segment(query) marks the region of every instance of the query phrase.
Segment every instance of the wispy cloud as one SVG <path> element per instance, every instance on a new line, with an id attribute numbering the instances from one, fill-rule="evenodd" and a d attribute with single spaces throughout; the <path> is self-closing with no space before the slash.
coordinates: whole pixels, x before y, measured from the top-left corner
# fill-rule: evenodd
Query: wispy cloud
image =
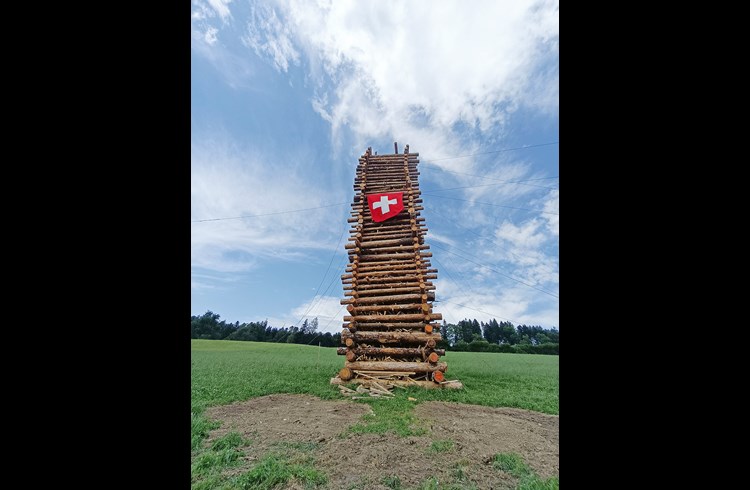
<path id="1" fill-rule="evenodd" d="M 521 286 L 498 286 L 491 288 L 484 287 L 471 289 L 464 284 L 456 283 L 450 280 L 442 279 L 436 282 L 438 293 L 434 311 L 442 314 L 445 321 L 449 323 L 455 323 L 466 318 L 486 322 L 493 318 L 510 321 L 516 324 L 525 324 L 542 325 L 548 328 L 552 326 L 559 326 L 559 309 L 555 298 L 545 297 Z M 528 313 L 534 311 L 533 315 Z"/>
<path id="2" fill-rule="evenodd" d="M 280 154 L 263 156 L 255 152 L 246 152 L 226 136 L 218 133 L 211 137 L 205 136 L 193 141 L 191 152 L 191 220 L 196 220 L 261 215 L 269 216 L 191 223 L 192 266 L 218 271 L 238 271 L 251 269 L 259 259 L 304 260 L 306 250 L 329 250 L 331 242 L 340 236 L 341 219 L 331 220 L 330 216 L 343 216 L 343 206 L 330 208 L 328 213 L 286 212 L 291 210 L 311 208 L 339 202 L 347 203 L 343 192 L 310 192 L 310 181 L 297 173 L 284 161 L 295 161 Z"/>
<path id="3" fill-rule="evenodd" d="M 228 6 L 232 0 L 207 0 L 212 9 L 220 16 L 220 18 L 224 21 L 231 17 L 231 13 Z"/>
<path id="4" fill-rule="evenodd" d="M 321 92 L 316 101 L 321 113 L 331 117 L 334 134 L 345 126 L 353 131 L 359 143 L 376 137 L 396 135 L 426 147 L 439 141 L 444 144 L 455 138 L 457 124 L 474 131 L 496 131 L 504 126 L 509 116 L 521 105 L 538 107 L 542 102 L 550 111 L 557 108 L 557 71 L 555 63 L 558 46 L 558 3 L 554 1 L 475 1 L 470 9 L 460 1 L 426 2 L 371 1 L 355 2 L 310 2 L 294 0 L 279 0 L 277 9 L 267 9 L 259 13 L 265 21 L 255 23 L 301 45 L 315 71 L 327 79 L 317 81 L 322 88 L 332 82 L 332 90 Z M 276 49 L 266 53 L 279 67 Z M 437 28 L 419 28 L 422 26 L 441 26 Z"/>
<path id="5" fill-rule="evenodd" d="M 299 54 L 293 45 L 289 30 L 276 15 L 276 11 L 268 5 L 259 4 L 251 6 L 250 19 L 247 25 L 247 34 L 241 38 L 244 45 L 254 50 L 258 56 L 270 58 L 277 70 L 287 72 L 290 63 L 299 63 Z"/>
<path id="6" fill-rule="evenodd" d="M 309 321 L 317 316 L 319 323 L 318 331 L 323 333 L 327 332 L 334 333 L 340 332 L 342 323 L 343 316 L 347 313 L 340 303 L 341 297 L 325 296 L 318 296 L 310 300 L 293 309 L 289 318 L 289 324 L 294 324 L 298 327 L 306 319 Z"/>

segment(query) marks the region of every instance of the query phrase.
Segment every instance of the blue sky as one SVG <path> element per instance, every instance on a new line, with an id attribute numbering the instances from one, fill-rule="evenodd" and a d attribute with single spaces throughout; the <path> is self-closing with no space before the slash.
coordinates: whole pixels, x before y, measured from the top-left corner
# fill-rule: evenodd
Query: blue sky
<path id="1" fill-rule="evenodd" d="M 338 302 L 344 298 L 340 277 L 344 272 L 355 166 L 368 146 L 381 154 L 394 152 L 394 142 L 419 154 L 420 183 L 433 267 L 438 269 L 434 309 L 452 324 L 464 318 L 495 319 L 559 329 L 559 23 L 558 1 L 298 1 L 193 0 L 191 53 L 191 313 L 196 316 L 211 310 L 229 323 L 267 320 L 274 328 L 295 325 L 318 316 L 320 331 L 339 332 L 345 310 Z"/>

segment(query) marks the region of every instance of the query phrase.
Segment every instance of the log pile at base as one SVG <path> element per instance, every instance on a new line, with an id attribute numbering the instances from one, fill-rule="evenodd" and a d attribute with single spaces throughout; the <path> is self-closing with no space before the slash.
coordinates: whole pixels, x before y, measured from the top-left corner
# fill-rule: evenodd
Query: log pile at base
<path id="1" fill-rule="evenodd" d="M 341 277 L 346 297 L 340 304 L 347 305 L 348 315 L 344 316 L 342 345 L 336 352 L 347 358 L 338 378 L 344 382 L 358 377 L 359 373 L 386 372 L 402 380 L 406 378 L 443 382 L 447 364 L 438 360 L 446 351 L 435 347 L 441 339 L 439 324 L 433 322 L 443 317 L 432 312 L 432 302 L 435 298 L 434 286 L 431 280 L 437 278 L 437 270 L 431 268 L 429 246 L 423 242 L 428 229 L 420 215 L 422 199 L 418 181 L 418 153 L 409 153 L 409 146 L 399 155 L 395 144 L 396 153 L 387 155 L 373 155 L 371 147 L 359 159 L 354 184 L 355 194 L 352 205 L 350 238 L 346 246 L 350 263 Z M 367 201 L 368 194 L 403 193 L 403 211 L 381 222 L 373 221 Z"/>

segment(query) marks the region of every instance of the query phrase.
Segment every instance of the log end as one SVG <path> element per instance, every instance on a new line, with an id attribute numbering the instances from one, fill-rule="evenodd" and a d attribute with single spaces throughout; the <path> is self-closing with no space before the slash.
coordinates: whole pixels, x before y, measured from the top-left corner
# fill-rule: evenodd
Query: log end
<path id="1" fill-rule="evenodd" d="M 428 359 L 430 363 L 437 363 L 439 359 L 439 355 L 435 352 L 433 352 L 429 354 Z M 348 356 L 347 354 L 347 358 L 348 360 Z"/>
<path id="2" fill-rule="evenodd" d="M 355 361 L 357 356 L 353 350 L 348 350 L 345 355 L 347 361 L 351 362 Z"/>
<path id="3" fill-rule="evenodd" d="M 425 324 L 424 330 L 427 334 L 431 334 L 433 330 L 433 326 L 431 324 L 427 324 L 426 326 Z"/>
<path id="4" fill-rule="evenodd" d="M 353 339 L 351 338 L 346 338 L 345 341 L 345 345 L 348 347 L 353 347 L 355 343 Z"/>
<path id="5" fill-rule="evenodd" d="M 435 371 L 433 374 L 433 381 L 439 383 L 445 380 L 444 374 L 440 371 Z M 343 376 L 342 379 L 344 379 Z"/>
<path id="6" fill-rule="evenodd" d="M 346 367 L 343 367 L 339 372 L 339 378 L 344 381 L 348 381 L 354 377 L 354 374 L 352 370 Z"/>

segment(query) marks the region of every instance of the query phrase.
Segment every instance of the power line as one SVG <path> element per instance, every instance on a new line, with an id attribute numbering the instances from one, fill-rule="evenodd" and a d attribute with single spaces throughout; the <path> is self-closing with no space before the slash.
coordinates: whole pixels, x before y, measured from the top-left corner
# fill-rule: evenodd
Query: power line
<path id="1" fill-rule="evenodd" d="M 489 184 L 484 184 L 468 186 L 464 186 L 449 188 L 430 190 L 426 192 L 439 192 L 451 190 L 473 188 L 482 187 L 499 186 L 497 185 L 514 184 L 523 185 L 538 188 L 552 190 L 559 190 L 559 187 L 552 187 L 542 186 L 530 184 L 526 184 L 519 181 L 506 181 L 497 183 Z"/>
<path id="2" fill-rule="evenodd" d="M 192 223 L 212 221 L 228 220 L 250 218 L 251 218 L 291 213 L 305 211 L 313 210 L 336 206 L 340 206 L 349 203 L 345 202 L 343 203 L 331 204 L 317 207 L 300 209 L 282 211 L 278 212 L 268 213 L 253 215 L 248 215 L 235 217 L 217 218 L 210 219 L 196 220 L 191 221 Z"/>
<path id="3" fill-rule="evenodd" d="M 540 147 L 554 145 L 560 143 L 558 141 L 546 143 L 531 145 L 527 145 L 519 147 L 510 148 L 476 153 L 450 157 L 444 157 L 433 159 L 429 159 L 429 161 L 437 161 L 453 159 L 482 155 L 487 154 L 497 153 L 523 149 Z"/>
<path id="4" fill-rule="evenodd" d="M 448 268 L 443 266 L 440 262 L 439 263 L 437 259 L 433 254 L 432 260 L 434 260 L 439 267 L 447 273 L 450 278 L 454 283 L 458 284 L 458 280 L 457 282 L 453 277 L 453 275 L 449 272 Z M 468 287 L 471 292 L 476 295 L 477 294 L 471 286 L 467 280 L 465 283 Z M 462 276 L 460 276 L 463 282 L 464 280 Z M 454 271 L 458 274 L 458 270 Z"/>
<path id="5" fill-rule="evenodd" d="M 535 212 L 543 214 L 550 214 L 554 215 L 559 216 L 559 213 L 547 212 L 543 211 L 511 206 L 491 203 L 482 202 L 478 201 L 468 200 L 458 198 L 443 196 L 431 193 L 424 193 L 421 195 L 430 195 L 436 197 L 466 202 L 476 204 L 480 204 L 498 207 L 502 207 L 511 209 L 522 210 L 531 212 Z"/>
<path id="6" fill-rule="evenodd" d="M 484 176 L 473 174 L 448 170 L 441 167 L 433 164 L 425 163 L 425 165 L 429 165 L 438 169 L 445 172 L 461 175 L 464 175 L 481 179 L 486 180 L 504 183 L 513 183 L 549 189 L 557 189 L 548 187 L 529 184 L 523 184 L 526 182 L 532 181 L 553 179 L 558 177 L 543 178 L 527 179 L 516 181 L 504 181 Z"/>
<path id="7" fill-rule="evenodd" d="M 327 275 L 334 258 L 339 251 L 339 246 L 348 226 L 345 225 L 335 247 L 334 252 L 329 263 L 325 273 L 322 279 L 316 290 L 314 297 L 304 314 L 300 318 L 297 323 L 301 322 L 302 320 L 307 314 L 311 309 L 317 295 Z"/>
<path id="8" fill-rule="evenodd" d="M 473 261 L 454 252 L 438 245 L 433 243 L 432 245 L 446 251 L 459 257 L 482 267 L 486 267 L 490 270 L 494 272 L 510 279 L 514 281 L 541 292 L 559 299 L 559 297 L 553 293 L 524 282 L 494 269 L 485 264 Z M 454 247 L 455 248 L 471 256 L 473 256 L 469 253 Z"/>
<path id="9" fill-rule="evenodd" d="M 519 260 L 523 260 L 524 258 L 515 253 L 511 250 L 504 246 L 499 243 L 492 238 L 483 236 L 469 228 L 465 227 L 461 225 L 455 220 L 451 220 L 454 225 L 473 234 L 481 239 L 485 239 L 491 242 L 501 249 L 505 250 Z M 450 220 L 449 218 L 435 210 L 434 207 L 430 207 L 429 211 L 436 214 L 446 220 Z M 534 264 L 540 266 L 549 272 L 553 274 L 556 272 L 540 262 L 539 264 Z"/>
<path id="10" fill-rule="evenodd" d="M 450 301 L 444 300 L 441 302 L 453 304 L 470 309 L 474 311 L 480 312 L 488 315 L 492 315 L 493 317 L 500 318 L 503 320 L 509 321 L 509 322 L 518 324 L 519 323 L 515 321 L 489 312 L 484 311 L 471 307 L 470 306 L 457 303 Z"/>

